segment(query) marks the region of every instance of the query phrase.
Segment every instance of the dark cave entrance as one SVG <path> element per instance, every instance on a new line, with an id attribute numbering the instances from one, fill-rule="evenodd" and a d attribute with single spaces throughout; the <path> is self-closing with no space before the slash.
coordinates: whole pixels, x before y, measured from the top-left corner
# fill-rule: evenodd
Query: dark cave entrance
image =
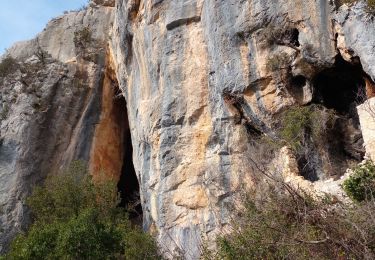
<path id="1" fill-rule="evenodd" d="M 359 61 L 352 63 L 346 62 L 340 55 L 336 55 L 335 65 L 331 68 L 323 70 L 313 79 L 314 90 L 315 90 L 313 102 L 322 104 L 326 107 L 334 110 L 341 114 L 349 114 L 353 117 L 353 109 L 360 103 L 364 101 L 366 95 L 365 90 L 365 83 L 364 78 L 365 74 Z"/>
<path id="2" fill-rule="evenodd" d="M 133 153 L 132 143 L 127 110 L 125 98 L 124 98 L 121 93 L 115 96 L 114 99 L 115 105 L 119 107 L 123 112 L 125 108 L 125 111 L 122 120 L 125 120 L 123 130 L 123 137 L 122 151 L 123 155 L 122 166 L 120 177 L 117 185 L 121 200 L 118 206 L 125 208 L 128 212 L 130 220 L 134 223 L 138 224 L 142 224 L 142 209 L 140 197 L 140 189 L 138 179 L 134 168 L 132 155 Z"/>
<path id="3" fill-rule="evenodd" d="M 313 88 L 313 96 L 312 105 L 320 107 L 321 115 L 317 120 L 322 122 L 314 122 L 315 125 L 324 122 L 325 125 L 323 137 L 313 139 L 311 133 L 305 140 L 306 149 L 298 161 L 300 173 L 306 180 L 315 181 L 328 177 L 338 178 L 345 173 L 346 169 L 360 162 L 364 156 L 363 139 L 356 107 L 367 99 L 366 92 L 367 89 L 365 79 L 367 76 L 363 69 L 359 60 L 350 63 L 346 61 L 339 55 L 337 55 L 334 66 L 330 68 L 320 71 L 312 80 Z M 296 85 L 303 85 L 302 77 L 295 82 Z"/>

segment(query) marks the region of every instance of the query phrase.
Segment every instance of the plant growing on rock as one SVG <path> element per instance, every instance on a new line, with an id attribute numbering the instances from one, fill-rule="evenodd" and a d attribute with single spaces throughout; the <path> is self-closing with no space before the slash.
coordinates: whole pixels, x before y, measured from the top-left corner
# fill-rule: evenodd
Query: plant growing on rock
<path id="1" fill-rule="evenodd" d="M 280 136 L 294 151 L 298 151 L 302 146 L 302 145 L 307 134 L 311 138 L 313 142 L 319 142 L 324 141 L 324 137 L 326 130 L 332 128 L 336 117 L 334 110 L 328 110 L 316 105 L 311 106 L 298 106 L 290 108 L 282 113 L 280 117 L 281 126 L 280 129 Z"/>
<path id="2" fill-rule="evenodd" d="M 375 13 L 375 0 L 367 0 L 367 3 L 368 11 L 373 14 Z"/>
<path id="3" fill-rule="evenodd" d="M 369 160 L 361 164 L 360 164 L 353 169 L 353 174 L 349 178 L 345 180 L 343 184 L 343 188 L 346 193 L 351 199 L 355 201 L 360 202 L 367 200 L 373 200 L 375 192 L 375 164 Z"/>
<path id="4" fill-rule="evenodd" d="M 285 53 L 281 53 L 272 56 L 268 58 L 266 65 L 267 70 L 271 72 L 275 72 L 282 69 L 286 69 L 287 68 L 290 61 L 288 55 Z"/>
<path id="5" fill-rule="evenodd" d="M 375 0 L 366 0 L 367 7 L 367 11 L 371 14 L 375 14 Z M 336 2 L 336 6 L 339 7 L 344 4 L 352 4 L 358 1 L 359 0 L 337 0 Z"/>
<path id="6" fill-rule="evenodd" d="M 84 27 L 84 28 L 80 30 L 75 32 L 74 35 L 74 42 L 76 46 L 80 46 L 83 47 L 88 45 L 92 40 L 92 33 L 90 28 L 88 27 Z"/>
<path id="7" fill-rule="evenodd" d="M 18 65 L 17 61 L 12 57 L 9 55 L 8 54 L 0 63 L 0 77 L 4 77 L 11 73 L 16 69 L 17 69 Z"/>

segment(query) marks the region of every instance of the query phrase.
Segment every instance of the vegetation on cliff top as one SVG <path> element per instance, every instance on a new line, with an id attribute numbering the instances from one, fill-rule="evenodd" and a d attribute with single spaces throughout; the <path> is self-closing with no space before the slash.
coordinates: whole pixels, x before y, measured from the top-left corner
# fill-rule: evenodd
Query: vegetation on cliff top
<path id="1" fill-rule="evenodd" d="M 98 181 L 94 184 L 82 163 L 74 163 L 65 173 L 48 177 L 43 186 L 37 187 L 27 200 L 27 204 L 30 208 L 33 216 L 34 222 L 28 231 L 16 237 L 11 246 L 10 252 L 6 255 L 4 259 L 161 259 L 155 242 L 152 237 L 130 223 L 126 213 L 123 209 L 118 207 L 119 198 L 115 181 Z"/>

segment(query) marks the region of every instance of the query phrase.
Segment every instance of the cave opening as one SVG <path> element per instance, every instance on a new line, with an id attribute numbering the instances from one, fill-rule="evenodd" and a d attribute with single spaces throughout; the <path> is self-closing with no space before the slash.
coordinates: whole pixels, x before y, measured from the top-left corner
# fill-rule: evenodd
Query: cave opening
<path id="1" fill-rule="evenodd" d="M 315 90 L 313 102 L 322 104 L 329 109 L 333 109 L 339 113 L 344 114 L 352 113 L 356 106 L 363 101 L 365 95 L 365 82 L 364 80 L 365 74 L 359 61 L 351 63 L 344 60 L 340 55 L 336 56 L 334 67 L 326 69 L 317 74 L 313 80 L 314 90 Z"/>
<path id="2" fill-rule="evenodd" d="M 296 28 L 292 28 L 290 32 L 290 40 L 291 44 L 295 46 L 296 47 L 300 47 L 299 38 L 299 30 Z"/>
<path id="3" fill-rule="evenodd" d="M 306 148 L 298 160 L 298 164 L 301 175 L 306 179 L 312 181 L 333 177 L 338 178 L 344 174 L 347 169 L 360 162 L 363 158 L 365 153 L 363 145 L 363 139 L 356 107 L 367 99 L 368 95 L 368 76 L 363 70 L 362 66 L 359 59 L 348 62 L 343 59 L 341 55 L 337 55 L 333 67 L 321 70 L 312 80 L 313 92 L 312 106 L 315 106 L 318 113 L 313 122 L 312 128 L 323 127 L 319 137 L 314 137 L 312 133 L 308 133 L 304 141 Z M 302 86 L 305 82 L 303 78 L 296 78 L 292 81 L 295 88 Z"/>
<path id="4" fill-rule="evenodd" d="M 118 93 L 114 97 L 114 105 L 123 111 L 121 118 L 123 120 L 122 139 L 122 164 L 120 176 L 117 186 L 120 196 L 120 200 L 119 207 L 125 208 L 128 212 L 130 220 L 134 223 L 138 224 L 142 224 L 142 209 L 140 197 L 140 189 L 138 179 L 135 170 L 132 157 L 133 151 L 131 135 L 129 124 L 126 102 L 124 97 L 121 92 L 117 91 Z"/>

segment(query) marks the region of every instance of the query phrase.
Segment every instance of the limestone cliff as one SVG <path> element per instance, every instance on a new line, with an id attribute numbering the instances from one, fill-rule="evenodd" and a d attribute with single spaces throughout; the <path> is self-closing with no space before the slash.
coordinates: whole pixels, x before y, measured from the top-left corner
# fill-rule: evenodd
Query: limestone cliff
<path id="1" fill-rule="evenodd" d="M 15 233 L 25 229 L 28 223 L 28 212 L 24 205 L 25 200 L 36 183 L 40 183 L 49 172 L 56 172 L 75 159 L 89 160 L 92 141 L 94 137 L 95 125 L 99 120 L 101 108 L 101 99 L 108 35 L 113 17 L 113 7 L 92 6 L 86 10 L 68 13 L 49 22 L 45 30 L 37 36 L 34 40 L 18 43 L 8 50 L 7 54 L 15 59 L 12 71 L 0 79 L 0 109 L 1 113 L 0 126 L 0 193 L 1 217 L 0 250 L 5 248 Z"/>
<path id="2" fill-rule="evenodd" d="M 53 19 L 35 40 L 16 44 L 6 53 L 17 60 L 16 69 L 0 80 L 2 109 L 0 155 L 0 202 L 2 206 L 0 242 L 5 246 L 11 237 L 28 223 L 27 212 L 23 203 L 33 186 L 41 181 L 48 172 L 56 172 L 73 160 L 82 159 L 87 161 L 92 172 L 103 172 L 119 181 L 119 190 L 125 195 L 139 189 L 143 215 L 143 227 L 156 235 L 166 256 L 181 254 L 188 259 L 198 259 L 202 238 L 210 240 L 229 227 L 231 216 L 231 205 L 237 202 L 239 193 L 244 187 L 255 186 L 261 177 L 256 173 L 260 166 L 283 174 L 324 191 L 339 189 L 336 182 L 349 166 L 361 161 L 364 155 L 362 131 L 368 153 L 373 153 L 372 117 L 356 112 L 356 106 L 372 96 L 375 73 L 375 26 L 364 1 L 340 6 L 335 1 L 297 0 L 132 0 L 102 1 L 96 0 L 85 10 Z M 321 118 L 317 122 L 325 129 L 318 142 L 305 133 L 302 142 L 303 148 L 297 157 L 285 147 L 270 147 L 264 137 L 278 143 L 281 138 L 279 131 L 283 112 L 298 105 L 318 107 Z"/>

